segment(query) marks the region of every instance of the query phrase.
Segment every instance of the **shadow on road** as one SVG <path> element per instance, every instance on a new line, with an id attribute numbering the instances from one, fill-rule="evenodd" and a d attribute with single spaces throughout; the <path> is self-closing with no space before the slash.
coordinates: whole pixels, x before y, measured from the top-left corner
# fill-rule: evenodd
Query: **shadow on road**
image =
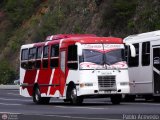
<path id="1" fill-rule="evenodd" d="M 52 101 L 48 104 L 40 104 L 43 105 L 57 106 L 66 106 L 67 107 L 68 106 L 73 107 L 77 106 L 75 107 L 81 107 L 79 106 L 84 107 L 88 107 L 93 106 L 91 107 L 98 106 L 100 107 L 105 106 L 114 106 L 113 105 L 111 102 L 105 102 L 107 101 L 102 102 L 98 102 L 94 103 L 90 102 L 85 102 L 81 104 L 75 105 L 72 104 L 68 102 L 62 102 L 64 101 L 60 102 L 56 102 Z M 33 103 L 29 102 L 31 103 L 25 103 L 28 105 L 38 105 L 36 104 L 32 102 Z M 116 105 L 114 105 L 115 106 L 124 105 L 123 102 L 122 104 Z"/>

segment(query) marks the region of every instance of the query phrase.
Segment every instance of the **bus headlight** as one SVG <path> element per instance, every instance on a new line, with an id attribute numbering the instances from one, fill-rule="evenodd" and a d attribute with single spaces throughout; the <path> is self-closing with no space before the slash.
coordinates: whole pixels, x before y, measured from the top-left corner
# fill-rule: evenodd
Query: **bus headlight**
<path id="1" fill-rule="evenodd" d="M 85 87 L 93 86 L 93 83 L 80 83 L 80 86 L 81 88 L 87 86 Z"/>
<path id="2" fill-rule="evenodd" d="M 84 83 L 80 83 L 80 86 L 81 88 L 85 86 L 85 84 Z"/>
<path id="3" fill-rule="evenodd" d="M 120 82 L 120 85 L 125 86 L 125 85 L 129 85 L 129 82 Z"/>

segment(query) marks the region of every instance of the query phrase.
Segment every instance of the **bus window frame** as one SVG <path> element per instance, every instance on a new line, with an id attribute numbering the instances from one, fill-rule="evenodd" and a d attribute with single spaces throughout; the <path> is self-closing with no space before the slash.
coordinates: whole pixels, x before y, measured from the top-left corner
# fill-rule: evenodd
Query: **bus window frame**
<path id="1" fill-rule="evenodd" d="M 50 46 L 49 45 L 45 45 L 44 47 L 43 45 L 43 52 L 42 65 L 43 70 L 44 69 L 48 69 L 49 65 L 49 58 Z M 48 50 L 47 56 L 44 55 L 46 54 L 44 54 L 46 49 L 45 49 L 47 46 Z M 46 62 L 46 63 L 45 64 L 45 62 Z"/>
<path id="2" fill-rule="evenodd" d="M 28 62 L 29 56 L 28 58 L 29 49 L 27 48 L 25 48 L 21 50 L 21 68 L 26 69 L 28 69 Z M 23 51 L 24 51 L 27 50 L 27 59 L 23 59 Z M 23 65 L 24 63 L 24 67 Z"/>
<path id="3" fill-rule="evenodd" d="M 51 44 L 50 51 L 50 67 L 53 69 L 58 67 L 59 65 L 59 50 L 60 52 L 59 48 L 59 44 L 53 44 L 52 46 Z M 52 49 L 54 48 L 54 52 L 58 54 L 54 54 L 53 56 L 52 51 L 53 53 Z M 58 51 L 57 48 L 56 47 L 58 47 Z M 54 61 L 55 61 L 55 62 L 54 63 Z M 53 62 L 53 63 L 52 64 L 52 62 Z"/>
<path id="4" fill-rule="evenodd" d="M 151 46 L 150 41 L 146 41 L 148 42 L 143 42 L 142 45 L 141 53 L 142 52 L 141 58 L 141 62 L 142 66 L 149 66 L 150 64 L 150 60 L 151 62 L 150 57 L 151 53 L 151 49 L 149 49 L 151 48 L 150 44 Z M 148 48 L 148 47 L 149 47 L 149 48 Z"/>
<path id="5" fill-rule="evenodd" d="M 35 64 L 36 69 L 41 69 L 42 63 L 41 57 L 42 59 L 43 46 L 37 46 L 36 60 L 36 66 Z M 39 53 L 39 49 L 41 49 L 41 51 Z M 40 55 L 38 54 L 40 53 Z"/>
<path id="6" fill-rule="evenodd" d="M 69 45 L 67 48 L 67 65 L 68 69 L 73 70 L 77 70 L 78 68 L 78 53 L 77 55 L 78 51 L 77 53 L 78 49 L 78 46 L 74 44 L 73 45 Z M 76 47 L 76 50 L 75 51 L 73 50 L 68 50 L 72 48 L 69 47 Z M 71 56 L 71 52 L 69 51 L 72 51 L 72 55 Z M 72 56 L 74 55 L 76 54 L 76 56 Z M 76 65 L 76 67 L 72 67 L 75 66 Z M 74 53 L 74 54 L 73 55 L 73 53 Z M 72 59 L 73 58 L 75 59 Z"/>

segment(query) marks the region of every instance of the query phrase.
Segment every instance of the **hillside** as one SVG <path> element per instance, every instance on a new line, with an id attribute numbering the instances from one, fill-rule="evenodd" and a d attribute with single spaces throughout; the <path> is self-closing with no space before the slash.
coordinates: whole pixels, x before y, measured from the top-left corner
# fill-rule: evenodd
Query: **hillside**
<path id="1" fill-rule="evenodd" d="M 125 37 L 131 34 L 135 34 L 143 32 L 155 30 L 160 29 L 160 20 L 159 22 L 160 14 L 160 1 L 158 0 L 120 0 L 1 0 L 0 3 L 0 49 L 1 47 L 0 56 L 0 83 L 9 83 L 18 78 L 19 66 L 19 49 L 22 44 L 31 43 L 40 41 L 44 41 L 45 37 L 52 34 L 67 33 L 90 33 L 95 34 L 99 36 L 108 36 Z"/>

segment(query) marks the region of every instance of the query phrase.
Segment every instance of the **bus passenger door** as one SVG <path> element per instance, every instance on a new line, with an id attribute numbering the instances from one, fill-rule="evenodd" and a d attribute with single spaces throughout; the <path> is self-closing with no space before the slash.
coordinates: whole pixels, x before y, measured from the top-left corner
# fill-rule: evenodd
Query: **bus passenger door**
<path id="1" fill-rule="evenodd" d="M 153 48 L 153 80 L 154 94 L 160 94 L 160 47 L 155 47 L 157 48 Z"/>
<path id="2" fill-rule="evenodd" d="M 66 51 L 64 50 L 60 52 L 60 97 L 63 96 L 63 95 L 65 88 L 66 74 Z"/>

